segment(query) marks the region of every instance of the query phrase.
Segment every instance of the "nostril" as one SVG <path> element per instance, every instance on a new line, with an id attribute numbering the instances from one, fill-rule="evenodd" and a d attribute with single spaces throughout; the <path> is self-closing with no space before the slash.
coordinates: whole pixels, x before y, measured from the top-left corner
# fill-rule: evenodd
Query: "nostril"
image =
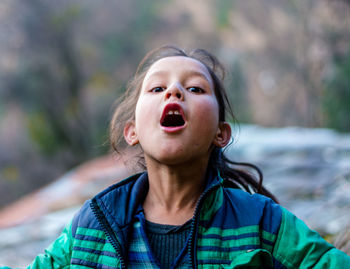
<path id="1" fill-rule="evenodd" d="M 176 97 L 180 99 L 181 99 L 181 95 L 182 97 L 181 93 L 176 93 Z"/>

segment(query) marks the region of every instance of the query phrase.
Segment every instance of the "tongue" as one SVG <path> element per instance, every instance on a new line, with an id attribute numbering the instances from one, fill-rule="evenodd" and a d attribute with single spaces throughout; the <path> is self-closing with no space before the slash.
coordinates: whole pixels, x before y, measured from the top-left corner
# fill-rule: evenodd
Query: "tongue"
<path id="1" fill-rule="evenodd" d="M 184 125 L 185 122 L 184 121 L 181 115 L 177 115 L 173 114 L 171 115 L 166 115 L 162 123 L 162 126 L 167 127 L 175 127 Z"/>

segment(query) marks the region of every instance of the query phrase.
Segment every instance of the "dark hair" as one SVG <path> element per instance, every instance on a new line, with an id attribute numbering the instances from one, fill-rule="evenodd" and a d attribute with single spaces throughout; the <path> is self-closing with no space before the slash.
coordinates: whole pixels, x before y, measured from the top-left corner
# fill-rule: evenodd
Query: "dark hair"
<path id="1" fill-rule="evenodd" d="M 216 57 L 205 50 L 201 49 L 196 49 L 188 53 L 183 50 L 176 47 L 167 45 L 156 49 L 149 52 L 140 63 L 133 78 L 128 84 L 127 88 L 123 96 L 117 100 L 117 105 L 110 124 L 110 142 L 113 149 L 118 152 L 127 146 L 124 139 L 123 132 L 125 124 L 135 118 L 135 110 L 142 83 L 147 72 L 151 65 L 162 58 L 174 56 L 182 56 L 191 58 L 199 61 L 205 66 L 210 74 L 213 81 L 215 94 L 219 105 L 219 121 L 226 121 L 226 115 L 230 116 L 233 121 L 236 121 L 225 89 L 223 83 L 225 75 L 225 70 L 223 66 Z M 235 162 L 227 158 L 221 148 L 214 147 L 211 154 L 208 166 L 209 169 L 219 170 L 221 176 L 226 179 L 224 185 L 236 188 L 241 188 L 250 193 L 259 193 L 269 197 L 277 202 L 277 199 L 267 190 L 262 186 L 263 176 L 259 168 L 254 165 L 247 163 L 241 163 Z M 257 181 L 254 175 L 238 167 L 246 167 L 250 168 L 256 172 L 259 179 Z M 143 168 L 146 168 L 142 161 Z"/>

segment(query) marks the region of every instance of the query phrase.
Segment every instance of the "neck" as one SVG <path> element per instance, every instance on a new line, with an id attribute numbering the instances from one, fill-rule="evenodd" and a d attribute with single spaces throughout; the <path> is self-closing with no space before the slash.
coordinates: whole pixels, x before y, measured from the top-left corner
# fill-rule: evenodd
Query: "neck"
<path id="1" fill-rule="evenodd" d="M 205 177 L 208 161 L 207 159 L 196 163 L 176 165 L 170 165 L 172 166 L 152 162 L 146 159 L 149 182 L 149 191 L 143 205 L 145 213 L 146 219 L 153 222 L 165 224 L 180 225 L 184 223 L 192 217 L 198 200 L 204 189 L 205 183 Z"/>

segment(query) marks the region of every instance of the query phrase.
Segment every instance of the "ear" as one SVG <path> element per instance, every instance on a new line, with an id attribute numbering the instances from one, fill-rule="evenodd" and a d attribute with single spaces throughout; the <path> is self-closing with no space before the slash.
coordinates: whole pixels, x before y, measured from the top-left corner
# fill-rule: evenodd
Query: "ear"
<path id="1" fill-rule="evenodd" d="M 220 122 L 219 125 L 214 141 L 214 145 L 221 148 L 225 147 L 229 142 L 231 138 L 231 129 L 230 125 L 226 122 Z"/>
<path id="2" fill-rule="evenodd" d="M 123 131 L 124 137 L 127 143 L 131 146 L 133 146 L 139 143 L 139 141 L 136 132 L 135 125 L 134 121 L 131 121 L 127 122 L 124 128 L 124 133 Z"/>

